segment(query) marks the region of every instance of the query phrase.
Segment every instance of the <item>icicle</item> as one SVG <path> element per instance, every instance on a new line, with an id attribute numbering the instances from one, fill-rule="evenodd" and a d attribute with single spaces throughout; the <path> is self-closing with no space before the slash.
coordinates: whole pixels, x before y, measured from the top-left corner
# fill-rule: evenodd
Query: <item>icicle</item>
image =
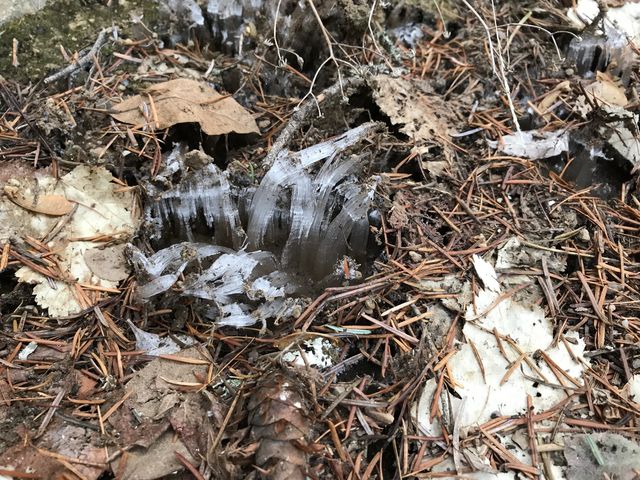
<path id="1" fill-rule="evenodd" d="M 312 180 L 304 171 L 293 183 L 290 210 L 290 229 L 288 239 L 283 251 L 282 256 L 284 264 L 290 267 L 297 267 L 299 257 L 309 252 L 303 245 L 309 236 L 309 231 L 313 217 L 314 210 L 318 208 L 317 201 L 314 197 L 315 190 L 312 185 Z"/>
<path id="2" fill-rule="evenodd" d="M 234 303 L 223 307 L 221 310 L 222 315 L 217 323 L 222 326 L 232 326 L 237 328 L 242 327 L 250 326 L 256 323 L 259 319 L 246 312 L 249 310 L 247 306 L 239 303 Z"/>
<path id="3" fill-rule="evenodd" d="M 580 37 L 575 38 L 570 42 L 567 57 L 569 61 L 575 64 L 577 73 L 586 77 L 593 77 L 596 71 L 608 71 L 612 74 L 621 78 L 623 84 L 627 84 L 630 76 L 634 55 L 629 39 L 621 32 L 615 28 L 609 27 L 606 34 L 584 34 Z"/>
<path id="4" fill-rule="evenodd" d="M 136 339 L 136 349 L 144 351 L 148 355 L 156 356 L 170 354 L 180 351 L 183 348 L 175 342 L 171 337 L 160 337 L 159 335 L 147 332 L 137 327 L 128 319 L 127 322 L 132 330 Z M 186 345 L 192 345 L 196 343 L 193 338 L 185 335 L 178 335 L 179 340 Z"/>
<path id="5" fill-rule="evenodd" d="M 195 239 L 194 231 L 202 231 L 206 226 L 206 233 L 212 234 L 216 244 L 229 245 L 239 249 L 244 240 L 244 234 L 240 221 L 238 211 L 231 197 L 231 190 L 226 173 L 222 171 L 212 163 L 204 166 L 201 170 L 191 173 L 175 188 L 161 194 L 159 199 L 152 205 L 148 216 L 155 225 L 160 225 L 165 234 L 184 236 L 192 243 Z"/>
<path id="6" fill-rule="evenodd" d="M 263 178 L 251 202 L 249 222 L 247 233 L 250 247 L 254 249 L 263 248 L 265 237 L 269 227 L 273 222 L 276 205 L 281 194 L 281 189 L 291 187 L 295 180 L 306 174 L 305 169 L 326 158 L 333 157 L 338 153 L 358 142 L 375 128 L 376 123 L 370 122 L 346 132 L 336 138 L 313 146 L 296 153 L 284 152 L 278 157 L 271 168 Z"/>
<path id="7" fill-rule="evenodd" d="M 377 181 L 373 185 L 363 188 L 352 185 L 347 194 L 347 200 L 340 211 L 325 230 L 322 240 L 319 245 L 315 259 L 315 265 L 314 274 L 319 277 L 329 273 L 333 265 L 347 252 L 347 248 L 359 253 L 362 257 L 366 252 L 366 238 L 363 234 L 363 227 L 366 220 L 368 232 L 368 215 Z M 361 189 L 356 194 L 355 188 Z"/>
<path id="8" fill-rule="evenodd" d="M 127 246 L 130 259 L 132 263 L 138 272 L 142 272 L 153 280 L 173 265 L 175 269 L 187 258 L 195 258 L 204 259 L 222 253 L 228 253 L 233 251 L 227 248 L 214 245 L 189 243 L 190 242 L 182 242 L 159 251 L 148 258 L 136 247 L 130 244 Z"/>
<path id="9" fill-rule="evenodd" d="M 286 318 L 298 312 L 297 301 L 290 297 L 304 289 L 299 280 L 282 271 L 297 272 L 305 280 L 332 282 L 359 279 L 358 262 L 365 262 L 369 230 L 368 212 L 371 208 L 378 177 L 374 177 L 368 184 L 362 184 L 362 157 L 355 154 L 345 159 L 339 153 L 361 140 L 377 126 L 368 122 L 333 139 L 297 152 L 281 152 L 256 189 L 249 203 L 241 205 L 248 223 L 246 239 L 241 224 L 239 209 L 233 198 L 242 195 L 239 191 L 233 192 L 226 173 L 210 162 L 197 171 L 186 172 L 181 183 L 162 194 L 154 185 L 147 189 L 158 199 L 147 211 L 147 218 L 161 229 L 159 237 L 167 240 L 177 236 L 191 240 L 199 236 L 209 236 L 217 245 L 187 242 L 176 244 L 161 250 L 148 258 L 134 247 L 130 247 L 130 257 L 139 275 L 139 295 L 144 299 L 163 293 L 200 299 L 206 318 L 214 319 L 221 325 L 246 326 L 272 318 Z M 188 156 L 180 148 L 169 154 L 166 183 L 175 172 L 173 164 L 189 169 Z M 184 278 L 177 290 L 168 292 L 182 274 Z M 240 249 L 245 239 L 249 250 Z M 233 249 L 217 246 L 232 245 Z"/>
<path id="10" fill-rule="evenodd" d="M 188 262 L 184 262 L 175 273 L 160 276 L 154 279 L 150 282 L 138 288 L 138 293 L 142 299 L 146 299 L 169 290 L 175 283 L 188 264 Z"/>

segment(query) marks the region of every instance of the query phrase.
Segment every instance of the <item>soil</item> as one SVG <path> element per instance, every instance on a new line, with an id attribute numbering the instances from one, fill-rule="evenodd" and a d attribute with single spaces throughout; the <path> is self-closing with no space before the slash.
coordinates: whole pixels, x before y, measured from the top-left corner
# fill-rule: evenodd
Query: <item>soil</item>
<path id="1" fill-rule="evenodd" d="M 0 37 L 0 49 L 4 52 L 11 52 L 14 38 L 18 40 L 18 55 L 19 67 L 13 67 L 11 55 L 1 55 L 0 60 L 0 69 L 8 79 L 25 82 L 39 78 L 59 69 L 65 62 L 60 49 L 62 45 L 69 56 L 89 48 L 95 40 L 97 32 L 106 25 L 124 25 L 123 35 L 135 34 L 139 27 L 132 26 L 131 19 L 137 16 L 143 18 L 146 25 L 153 29 L 164 30 L 158 26 L 167 23 L 168 15 L 163 15 L 156 2 L 152 0 L 128 0 L 116 2 L 109 6 L 100 1 L 68 0 L 57 0 L 47 4 L 40 11 L 11 20 L 3 25 Z"/>

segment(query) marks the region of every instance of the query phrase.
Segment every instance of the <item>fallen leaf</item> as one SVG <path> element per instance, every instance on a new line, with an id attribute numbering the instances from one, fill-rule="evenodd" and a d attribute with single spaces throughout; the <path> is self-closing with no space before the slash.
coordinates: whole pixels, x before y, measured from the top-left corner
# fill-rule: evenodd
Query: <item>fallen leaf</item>
<path id="1" fill-rule="evenodd" d="M 193 364 L 158 358 L 136 373 L 126 385 L 126 400 L 107 421 L 118 434 L 119 448 L 127 448 L 127 456 L 122 472 L 122 479 L 150 480 L 160 478 L 185 468 L 177 459 L 173 452 L 178 452 L 195 465 L 200 464 L 201 452 L 206 451 L 207 441 L 220 426 L 226 414 L 226 407 L 208 392 L 184 392 L 173 383 L 193 382 L 198 378 L 206 378 L 209 364 L 196 347 L 179 352 L 181 357 L 202 361 L 203 364 Z M 112 472 L 121 471 L 121 457 L 111 463 Z M 162 379 L 167 376 L 171 376 L 171 383 Z"/>
<path id="2" fill-rule="evenodd" d="M 416 144 L 417 151 L 424 152 L 424 145 L 434 145 L 440 147 L 447 161 L 452 160 L 454 149 L 449 134 L 452 129 L 451 123 L 456 121 L 455 110 L 438 95 L 434 95 L 428 83 L 418 80 L 407 80 L 400 78 L 395 78 L 385 75 L 377 75 L 372 82 L 373 95 L 375 101 L 384 114 L 388 116 L 394 125 L 400 125 L 400 131 L 412 139 Z"/>
<path id="3" fill-rule="evenodd" d="M 247 111 L 231 97 L 222 95 L 203 82 L 183 78 L 168 81 L 149 87 L 144 94 L 133 96 L 114 106 L 112 115 L 115 119 L 124 123 L 139 125 L 151 123 L 155 129 L 165 129 L 177 124 L 186 123 L 199 123 L 203 132 L 208 135 L 221 135 L 233 132 L 242 134 L 259 133 L 259 129 L 251 114 Z M 146 118 L 142 111 L 147 112 Z"/>
<path id="4" fill-rule="evenodd" d="M 628 103 L 624 88 L 608 74 L 603 72 L 597 72 L 597 81 L 585 87 L 585 91 L 593 96 L 594 99 L 604 102 L 610 105 L 615 105 L 623 107 Z"/>
<path id="5" fill-rule="evenodd" d="M 542 115 L 546 122 L 547 121 L 551 120 L 552 112 L 547 112 L 557 101 L 563 93 L 568 93 L 571 89 L 571 82 L 568 80 L 558 83 L 549 93 L 547 93 L 544 97 L 538 104 L 537 109 Z"/>
<path id="6" fill-rule="evenodd" d="M 147 449 L 139 448 L 134 448 L 127 452 L 125 463 L 124 470 L 119 478 L 123 480 L 153 480 L 167 477 L 172 474 L 184 470 L 184 465 L 177 458 L 175 454 L 178 453 L 188 460 L 192 465 L 198 465 L 199 461 L 191 455 L 186 446 L 182 441 L 176 441 L 174 431 L 164 431 Z M 120 459 L 113 462 L 112 468 L 113 472 L 119 472 Z"/>
<path id="7" fill-rule="evenodd" d="M 78 284 L 112 289 L 118 286 L 119 279 L 106 279 L 94 274 L 85 259 L 86 252 L 101 247 L 101 243 L 89 240 L 101 236 L 125 240 L 129 239 L 137 229 L 139 216 L 135 207 L 135 197 L 132 191 L 122 192 L 109 171 L 102 167 L 79 166 L 59 179 L 51 177 L 28 177 L 11 179 L 7 185 L 20 191 L 25 198 L 63 198 L 75 207 L 74 214 L 65 219 L 17 207 L 7 196 L 0 197 L 0 244 L 12 239 L 18 239 L 26 237 L 45 238 L 53 231 L 58 231 L 52 238 L 46 241 L 48 247 L 55 253 L 56 264 L 64 281 L 49 278 L 25 266 L 16 271 L 16 277 L 22 282 L 35 285 L 33 291 L 38 305 L 49 310 L 51 316 L 63 316 L 80 312 L 84 308 L 82 299 L 78 299 Z M 61 228 L 56 227 L 62 219 Z"/>
<path id="8" fill-rule="evenodd" d="M 569 149 L 569 134 L 565 131 L 556 131 L 548 132 L 533 130 L 531 131 L 523 131 L 501 137 L 499 141 L 492 141 L 488 142 L 491 148 L 495 148 L 506 155 L 520 157 L 534 160 L 537 159 L 544 159 L 559 155 Z"/>
<path id="9" fill-rule="evenodd" d="M 123 244 L 100 249 L 91 249 L 86 251 L 84 255 L 84 259 L 88 267 L 94 275 L 102 279 L 116 282 L 124 280 L 128 277 L 129 269 L 124 254 L 125 245 Z"/>
<path id="10" fill-rule="evenodd" d="M 537 377 L 556 384 L 554 372 L 546 361 L 532 362 L 528 360 L 543 351 L 557 367 L 580 383 L 582 374 L 589 361 L 583 357 L 586 342 L 575 332 L 566 333 L 565 337 L 570 338 L 572 343 L 561 342 L 553 347 L 553 324 L 540 306 L 532 302 L 518 301 L 511 297 L 505 298 L 500 292 L 486 288 L 478 291 L 472 304 L 468 305 L 465 313 L 466 321 L 462 331 L 467 343 L 463 344 L 459 351 L 448 360 L 447 367 L 457 397 L 451 397 L 452 416 L 460 421 L 460 427 L 465 429 L 489 421 L 493 411 L 505 416 L 522 414 L 527 408 L 527 395 L 531 396 L 536 411 L 545 411 L 567 397 L 563 390 L 537 381 Z M 442 429 L 438 419 L 430 416 L 432 402 L 437 390 L 437 383 L 433 378 L 426 382 L 422 395 L 412 408 L 412 415 L 424 435 L 441 435 Z M 488 284 L 497 283 L 497 274 L 488 262 L 483 262 L 481 268 L 482 276 L 488 278 Z M 494 331 L 510 340 L 497 341 Z M 474 258 L 474 267 L 478 270 L 479 263 Z M 519 352 L 526 356 L 518 361 Z M 517 351 L 511 344 L 517 344 Z"/>
<path id="11" fill-rule="evenodd" d="M 593 110 L 592 105 L 602 105 L 610 107 L 623 107 L 627 105 L 628 101 L 623 87 L 618 84 L 609 74 L 602 72 L 598 72 L 595 81 L 585 87 L 584 91 L 589 100 L 588 102 L 584 95 L 581 95 L 576 99 L 575 110 L 585 117 Z"/>
<path id="12" fill-rule="evenodd" d="M 31 196 L 22 191 L 18 187 L 12 186 L 4 186 L 4 192 L 10 200 L 19 206 L 33 212 L 54 216 L 61 216 L 69 213 L 74 209 L 74 204 L 61 195 L 37 195 Z"/>
<path id="13" fill-rule="evenodd" d="M 637 171 L 640 160 L 640 141 L 637 124 L 639 116 L 625 110 L 621 110 L 619 114 L 618 118 L 628 118 L 627 122 L 618 122 L 608 125 L 611 133 L 607 143 L 624 159 L 628 162 L 631 167 L 633 172 Z"/>

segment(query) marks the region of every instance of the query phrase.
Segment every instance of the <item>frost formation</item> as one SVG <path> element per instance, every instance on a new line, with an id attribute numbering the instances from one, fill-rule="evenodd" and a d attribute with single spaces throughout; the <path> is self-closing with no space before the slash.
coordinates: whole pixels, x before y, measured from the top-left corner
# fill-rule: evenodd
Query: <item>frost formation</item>
<path id="1" fill-rule="evenodd" d="M 147 185 L 146 192 L 155 198 L 145 212 L 146 220 L 152 229 L 152 238 L 168 246 L 149 257 L 130 245 L 130 258 L 142 280 L 138 293 L 145 300 L 172 289 L 180 295 L 207 301 L 209 306 L 207 317 L 223 325 L 246 326 L 272 318 L 291 316 L 298 303 L 289 296 L 304 289 L 305 278 L 324 285 L 339 274 L 336 264 L 349 256 L 360 262 L 365 261 L 369 230 L 368 212 L 371 208 L 378 177 L 362 182 L 363 160 L 357 155 L 346 157 L 340 154 L 367 136 L 377 125 L 370 121 L 333 139 L 297 152 L 282 151 L 257 187 L 234 187 L 227 173 L 211 162 L 194 168 L 194 157 L 207 157 L 198 152 L 187 152 L 179 145 L 166 157 L 166 169 L 155 179 L 168 184 L 175 172 L 184 172 L 181 181 L 166 191 L 156 185 Z M 176 285 L 182 275 L 184 280 Z"/>

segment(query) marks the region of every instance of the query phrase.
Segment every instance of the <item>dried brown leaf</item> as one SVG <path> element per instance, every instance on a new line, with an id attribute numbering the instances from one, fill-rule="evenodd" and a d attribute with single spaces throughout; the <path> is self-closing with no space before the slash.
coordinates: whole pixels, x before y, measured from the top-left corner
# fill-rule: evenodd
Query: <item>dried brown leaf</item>
<path id="1" fill-rule="evenodd" d="M 61 216 L 70 213 L 74 206 L 74 204 L 61 195 L 37 195 L 32 197 L 24 194 L 18 187 L 12 186 L 4 186 L 4 192 L 11 201 L 19 206 L 32 212 L 44 214 L 52 216 Z"/>
<path id="2" fill-rule="evenodd" d="M 401 126 L 399 130 L 416 143 L 417 151 L 421 154 L 427 146 L 436 145 L 441 148 L 445 158 L 449 161 L 453 158 L 453 146 L 449 134 L 457 120 L 455 116 L 455 109 L 449 105 L 439 96 L 434 94 L 429 85 L 425 81 L 396 78 L 385 75 L 379 75 L 374 77 L 372 86 L 374 99 L 384 114 L 388 116 L 393 124 Z"/>
<path id="3" fill-rule="evenodd" d="M 545 95 L 543 99 L 539 102 L 537 106 L 537 110 L 543 114 L 543 118 L 547 121 L 551 120 L 552 113 L 547 111 L 554 105 L 563 94 L 565 94 L 571 90 L 571 82 L 567 80 L 559 83 L 550 91 Z"/>
<path id="4" fill-rule="evenodd" d="M 207 392 L 185 392 L 177 385 L 191 383 L 196 379 L 206 377 L 209 363 L 196 347 L 181 351 L 171 359 L 157 358 L 136 373 L 126 385 L 125 390 L 129 396 L 107 421 L 109 425 L 118 435 L 119 446 L 128 449 L 126 463 L 121 467 L 122 458 L 115 459 L 111 466 L 114 473 L 122 468 L 122 479 L 147 479 L 163 478 L 172 472 L 184 470 L 185 465 L 173 454 L 177 452 L 192 465 L 198 466 L 215 428 L 219 429 L 226 414 L 226 408 L 214 395 Z M 170 382 L 165 381 L 166 377 L 172 377 Z"/>
<path id="5" fill-rule="evenodd" d="M 584 91 L 589 100 L 587 100 L 584 95 L 580 95 L 576 100 L 575 104 L 575 108 L 581 115 L 586 116 L 592 109 L 592 105 L 603 105 L 611 107 L 625 107 L 628 102 L 624 88 L 609 75 L 599 71 L 595 81 L 585 87 Z"/>
<path id="6" fill-rule="evenodd" d="M 208 135 L 220 135 L 233 132 L 242 134 L 259 133 L 257 125 L 251 114 L 233 99 L 222 95 L 203 82 L 183 78 L 168 81 L 152 86 L 146 90 L 144 94 L 133 96 L 114 106 L 112 116 L 117 120 L 127 124 L 143 125 L 149 122 L 154 123 L 153 127 L 157 129 L 164 129 L 180 123 L 199 123 L 204 133 Z M 143 110 L 148 112 L 146 119 Z"/>

